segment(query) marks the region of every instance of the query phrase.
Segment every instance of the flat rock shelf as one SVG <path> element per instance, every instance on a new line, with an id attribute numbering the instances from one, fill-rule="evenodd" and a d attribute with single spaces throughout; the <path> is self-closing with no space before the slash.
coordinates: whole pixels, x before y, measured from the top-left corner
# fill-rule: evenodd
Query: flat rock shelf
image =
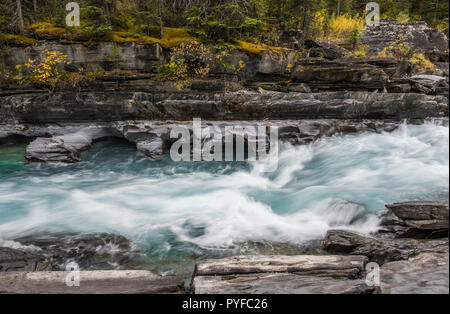
<path id="1" fill-rule="evenodd" d="M 368 260 L 366 256 L 316 256 L 300 255 L 298 256 L 243 256 L 214 260 L 201 261 L 197 263 L 192 286 L 193 292 L 197 294 L 210 294 L 245 293 L 258 294 L 297 293 L 302 294 L 319 293 L 330 293 L 334 294 L 343 293 L 373 293 L 375 289 L 366 285 L 362 278 L 364 267 Z"/>
<path id="2" fill-rule="evenodd" d="M 71 273 L 62 271 L 46 272 L 10 272 L 0 273 L 0 293 L 53 294 L 145 294 L 172 293 L 181 293 L 183 290 L 184 281 L 182 277 L 174 276 L 161 276 L 153 274 L 148 271 L 80 271 L 79 276 L 80 282 L 79 286 L 71 286 L 66 284 L 66 278 L 71 278 Z"/>

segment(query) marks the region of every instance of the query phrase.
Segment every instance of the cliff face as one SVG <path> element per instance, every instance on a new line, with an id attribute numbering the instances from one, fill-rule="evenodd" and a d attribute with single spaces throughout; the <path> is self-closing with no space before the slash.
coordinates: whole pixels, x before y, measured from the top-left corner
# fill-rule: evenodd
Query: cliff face
<path id="1" fill-rule="evenodd" d="M 10 69 L 31 59 L 40 58 L 45 50 L 59 51 L 66 55 L 70 64 L 66 66 L 66 71 L 76 72 L 80 69 L 93 71 L 98 68 L 109 69 L 118 63 L 132 74 L 110 74 L 75 88 L 69 87 L 60 88 L 51 93 L 41 87 L 30 85 L 21 86 L 4 84 L 0 86 L 0 122 L 14 122 L 27 123 L 108 121 L 132 119 L 162 120 L 166 119 L 189 120 L 195 117 L 212 120 L 303 119 L 339 118 L 344 119 L 392 119 L 440 117 L 448 114 L 449 71 L 448 66 L 448 40 L 443 32 L 429 28 L 425 23 L 400 23 L 390 20 L 384 20 L 377 26 L 364 29 L 362 41 L 369 45 L 372 56 L 364 58 L 349 58 L 344 48 L 322 40 L 304 40 L 301 36 L 295 37 L 295 46 L 275 52 L 271 48 L 256 55 L 236 50 L 224 55 L 219 63 L 216 55 L 209 59 L 209 76 L 203 80 L 188 80 L 179 91 L 172 82 L 157 82 L 154 76 L 158 65 L 171 56 L 171 52 L 163 49 L 157 44 L 150 45 L 101 43 L 89 45 L 64 41 L 56 42 L 41 41 L 30 47 L 11 47 L 0 62 Z M 410 63 L 403 60 L 376 57 L 376 53 L 394 43 L 399 38 L 404 38 L 404 42 L 428 55 L 434 63 L 433 67 L 418 75 L 413 73 Z M 292 38 L 288 36 L 287 41 L 292 42 Z"/>
<path id="2" fill-rule="evenodd" d="M 40 58 L 44 50 L 53 51 L 58 51 L 66 55 L 70 64 L 69 70 L 74 70 L 82 68 L 92 71 L 100 67 L 107 69 L 111 66 L 109 59 L 120 56 L 120 61 L 124 64 L 126 64 L 128 69 L 132 70 L 141 71 L 151 70 L 155 62 L 159 61 L 163 58 L 161 48 L 158 44 L 152 45 L 139 45 L 134 43 L 130 43 L 117 45 L 113 43 L 101 42 L 88 46 L 80 43 L 45 41 L 39 41 L 38 44 L 26 48 L 20 47 L 10 47 L 2 60 L 6 67 L 13 68 L 17 65 L 22 65 L 30 59 Z"/>
<path id="3" fill-rule="evenodd" d="M 4 122 L 37 123 L 131 120 L 191 120 L 196 117 L 211 120 L 318 119 L 421 119 L 431 117 L 442 117 L 448 114 L 448 98 L 441 96 L 430 96 L 418 94 L 398 94 L 355 92 L 297 93 L 263 92 L 265 93 L 246 92 L 222 93 L 218 94 L 196 93 L 161 94 L 157 93 L 129 92 L 83 92 L 79 93 L 62 93 L 17 95 L 0 98 L 0 120 Z"/>

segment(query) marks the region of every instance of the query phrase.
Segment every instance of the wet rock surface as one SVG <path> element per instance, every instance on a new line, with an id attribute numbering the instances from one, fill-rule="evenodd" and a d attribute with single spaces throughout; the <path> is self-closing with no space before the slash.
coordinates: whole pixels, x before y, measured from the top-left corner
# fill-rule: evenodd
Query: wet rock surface
<path id="1" fill-rule="evenodd" d="M 381 292 L 390 294 L 421 293 L 449 293 L 449 250 L 448 227 L 448 203 L 444 203 L 424 201 L 417 201 L 386 205 L 389 211 L 382 216 L 380 232 L 373 236 L 368 236 L 344 230 L 329 230 L 323 243 L 323 247 L 326 251 L 338 254 L 349 254 L 366 256 L 371 262 L 375 262 L 381 265 L 380 279 L 381 283 Z"/>
<path id="2" fill-rule="evenodd" d="M 448 203 L 444 203 L 424 201 L 419 201 L 415 202 L 406 202 L 386 205 L 388 212 L 383 215 L 381 223 L 381 232 L 389 236 L 407 238 L 407 237 L 418 238 L 431 238 L 448 237 L 449 223 L 449 207 Z"/>
<path id="3" fill-rule="evenodd" d="M 421 239 L 392 239 L 372 237 L 365 236 L 357 233 L 343 230 L 329 230 L 323 243 L 323 247 L 326 251 L 338 254 L 347 254 L 367 256 L 371 262 L 375 262 L 381 265 L 392 261 L 405 260 L 418 255 L 424 252 L 431 252 L 448 253 L 448 248 L 449 244 L 448 239 L 425 240 Z"/>
<path id="4" fill-rule="evenodd" d="M 6 124 L 0 125 L 0 141 L 7 141 L 16 138 L 27 139 L 31 142 L 27 147 L 25 158 L 31 162 L 61 162 L 72 163 L 80 161 L 82 152 L 90 148 L 93 143 L 111 138 L 124 139 L 136 145 L 138 152 L 153 159 L 161 159 L 168 151 L 171 145 L 175 140 L 170 137 L 171 130 L 175 128 L 185 129 L 192 134 L 192 122 L 186 123 L 154 121 L 120 121 L 108 123 L 76 123 L 39 125 L 35 124 Z M 399 123 L 380 120 L 364 120 L 360 121 L 348 120 L 307 120 L 293 121 L 287 120 L 285 121 L 202 121 L 202 128 L 207 127 L 218 130 L 224 135 L 226 127 L 240 127 L 250 132 L 260 128 L 266 128 L 270 127 L 277 128 L 279 139 L 283 142 L 288 142 L 294 145 L 308 144 L 324 136 L 361 132 L 392 132 L 398 128 Z M 207 141 L 207 134 L 203 134 L 203 142 Z M 235 132 L 236 136 L 246 136 L 242 133 Z M 441 123 L 447 123 L 445 119 Z"/>
<path id="5" fill-rule="evenodd" d="M 12 247 L 0 247 L 0 293 L 53 294 L 144 294 L 167 293 L 184 293 L 184 278 L 180 276 L 160 276 L 144 270 L 129 270 L 133 269 L 146 269 L 148 265 L 146 258 L 134 245 L 131 241 L 122 236 L 103 233 L 93 233 L 89 234 L 55 234 L 35 235 L 10 241 L 1 241 L 0 245 L 6 245 Z M 67 279 L 76 280 L 71 271 L 75 270 L 73 262 L 78 263 L 80 286 L 66 285 Z M 69 265 L 69 271 L 65 268 Z"/>
<path id="6" fill-rule="evenodd" d="M 35 235 L 13 240 L 25 246 L 31 246 L 38 249 L 39 256 L 45 257 L 52 265 L 51 270 L 61 271 L 66 269 L 66 265 L 72 262 L 77 263 L 82 270 L 104 270 L 127 269 L 132 269 L 146 264 L 145 256 L 139 251 L 131 241 L 122 236 L 112 234 L 100 233 L 93 233 L 91 234 L 51 234 Z"/>
<path id="7" fill-rule="evenodd" d="M 0 247 L 0 272 L 21 271 L 38 271 L 51 270 L 52 266 L 50 262 L 45 258 L 45 256 L 36 252 L 28 252 L 12 248 L 6 247 Z"/>

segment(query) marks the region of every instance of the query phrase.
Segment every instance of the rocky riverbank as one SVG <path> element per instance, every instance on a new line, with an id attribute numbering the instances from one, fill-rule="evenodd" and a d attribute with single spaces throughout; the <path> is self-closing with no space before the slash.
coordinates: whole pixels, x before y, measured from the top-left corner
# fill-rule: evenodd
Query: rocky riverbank
<path id="1" fill-rule="evenodd" d="M 398 23 L 388 19 L 376 27 L 367 27 L 362 33 L 362 41 L 370 47 L 368 56 L 360 58 L 351 57 L 345 49 L 334 43 L 318 40 L 303 40 L 302 36 L 297 36 L 295 48 L 290 45 L 291 36 L 280 36 L 290 42 L 278 53 L 265 49 L 257 56 L 238 50 L 231 51 L 219 62 L 208 64 L 210 71 L 207 77 L 187 80 L 180 86 L 169 81 L 157 80 L 155 65 L 171 58 L 171 51 L 165 51 L 157 44 L 148 45 L 100 43 L 87 47 L 80 43 L 41 41 L 29 48 L 13 47 L 0 60 L 7 67 L 13 69 L 35 56 L 42 57 L 42 53 L 47 50 L 64 52 L 70 63 L 66 71 L 92 70 L 108 62 L 102 59 L 114 48 L 120 54 L 122 62 L 127 65 L 127 73 L 99 76 L 85 84 L 77 86 L 64 85 L 50 90 L 37 84 L 21 85 L 6 82 L 0 85 L 0 123 L 35 123 L 96 122 L 132 120 L 190 120 L 195 117 L 210 120 L 347 119 L 421 119 L 448 115 L 449 74 L 448 67 L 448 39 L 442 31 L 430 28 L 424 23 Z M 430 60 L 426 68 L 420 68 L 406 57 L 378 57 L 380 51 L 393 45 L 398 38 L 403 38 L 402 44 L 412 47 L 411 54 L 415 52 L 425 54 Z M 212 52 L 214 61 L 219 57 Z"/>
<path id="2" fill-rule="evenodd" d="M 93 143 L 111 138 L 124 139 L 136 145 L 137 151 L 143 155 L 153 159 L 159 159 L 168 153 L 172 143 L 176 140 L 170 137 L 171 130 L 176 127 L 192 133 L 192 122 L 148 121 L 120 121 L 108 123 L 65 123 L 41 125 L 33 124 L 8 124 L 0 125 L 0 143 L 12 143 L 20 141 L 29 143 L 26 150 L 26 159 L 32 162 L 64 162 L 71 163 L 80 161 L 82 152 L 88 150 Z M 252 133 L 256 136 L 257 127 L 277 127 L 280 141 L 298 145 L 308 144 L 322 137 L 327 136 L 360 132 L 391 132 L 399 128 L 400 122 L 380 120 L 345 120 L 323 119 L 319 120 L 246 121 L 237 121 L 233 122 L 221 121 L 202 121 L 202 128 L 209 127 L 221 131 L 223 136 L 225 128 L 240 127 L 233 132 L 234 136 L 245 138 L 245 136 Z M 202 134 L 203 143 L 210 141 L 209 134 Z M 449 119 L 436 119 L 440 123 L 447 125 Z M 416 120 L 418 124 L 424 120 Z"/>
<path id="3" fill-rule="evenodd" d="M 420 123 L 431 118 L 448 125 L 448 39 L 444 34 L 421 23 L 400 24 L 392 21 L 383 21 L 379 27 L 367 29 L 363 32 L 363 40 L 374 54 L 363 58 L 349 57 L 345 49 L 335 44 L 318 40 L 310 41 L 296 40 L 295 47 L 306 46 L 306 56 L 291 50 L 278 54 L 266 50 L 255 56 L 242 51 L 234 51 L 222 61 L 232 66 L 214 65 L 207 79 L 186 81 L 181 90 L 171 82 L 156 81 L 153 65 L 171 56 L 158 45 L 119 44 L 117 48 L 132 75 L 98 77 L 88 84 L 51 90 L 35 85 L 1 84 L 0 89 L 0 145 L 19 142 L 27 145 L 25 157 L 29 162 L 57 162 L 74 163 L 82 160 L 82 153 L 97 142 L 112 138 L 124 139 L 134 144 L 139 153 L 156 160 L 163 158 L 171 144 L 170 131 L 175 127 L 184 128 L 191 132 L 193 118 L 202 118 L 203 126 L 210 126 L 222 131 L 227 127 L 247 127 L 248 131 L 258 126 L 278 127 L 280 140 L 296 145 L 308 144 L 322 137 L 355 132 L 393 132 L 405 119 L 412 123 Z M 132 242 L 122 236 L 110 234 L 45 234 L 0 242 L 0 293 L 340 293 L 448 293 L 448 205 L 428 201 L 388 205 L 377 234 L 364 235 L 344 230 L 330 230 L 324 238 L 322 246 L 314 251 L 327 252 L 321 255 L 236 256 L 223 259 L 198 261 L 188 289 L 183 287 L 184 278 L 177 276 L 161 276 L 150 273 L 147 258 Z M 3 57 L 3 63 L 12 68 L 49 50 L 61 51 L 68 55 L 71 66 L 65 70 L 74 72 L 108 65 L 104 58 L 113 48 L 111 43 L 100 43 L 92 47 L 70 42 L 41 41 L 29 48 L 15 47 Z M 374 55 L 395 42 L 401 34 L 406 42 L 425 54 L 433 64 L 432 68 L 417 72 L 408 61 Z M 65 285 L 65 265 L 75 261 L 81 268 L 82 288 L 74 289 Z M 380 264 L 381 286 L 368 286 L 365 281 L 366 267 L 371 261 Z M 235 70 L 241 61 L 245 66 L 239 73 Z M 244 137 L 243 131 L 235 131 L 234 135 Z"/>
<path id="4" fill-rule="evenodd" d="M 334 255 L 312 255 L 272 256 L 268 255 L 238 256 L 222 259 L 198 261 L 189 288 L 183 288 L 183 278 L 176 276 L 158 276 L 146 271 L 123 271 L 117 270 L 134 264 L 136 269 L 145 269 L 145 259 L 131 242 L 120 236 L 106 234 L 62 235 L 42 235 L 1 242 L 0 253 L 0 291 L 7 293 L 170 293 L 178 292 L 203 294 L 208 293 L 230 294 L 251 293 L 328 293 L 337 294 L 410 293 L 449 293 L 448 203 L 424 202 L 406 202 L 387 206 L 388 210 L 382 214 L 379 233 L 368 236 L 342 230 L 330 230 L 323 241 L 322 248 Z M 67 287 L 64 280 L 68 274 L 63 266 L 70 262 L 78 262 L 82 271 L 80 275 L 82 284 L 80 288 Z M 380 286 L 371 286 L 366 284 L 367 266 L 372 261 L 380 266 Z M 116 269 L 111 271 L 97 271 L 91 269 Z"/>
<path id="5" fill-rule="evenodd" d="M 449 293 L 449 244 L 448 240 L 449 224 L 449 203 L 423 202 L 406 202 L 385 206 L 389 209 L 382 215 L 380 231 L 376 234 L 369 236 L 343 230 L 329 230 L 323 242 L 323 250 L 337 255 L 327 256 L 276 256 L 236 257 L 219 260 L 211 260 L 197 263 L 192 286 L 194 293 L 330 293 L 339 294 L 356 293 L 361 294 L 384 293 L 393 294 L 402 293 Z M 380 286 L 367 286 L 366 281 L 367 271 L 366 266 L 370 261 L 380 265 Z"/>
<path id="6" fill-rule="evenodd" d="M 424 23 L 401 23 L 391 20 L 383 20 L 379 26 L 367 27 L 362 33 L 362 41 L 371 48 L 365 58 L 349 57 L 347 50 L 334 43 L 318 40 L 305 40 L 300 32 L 288 32 L 280 36 L 282 50 L 278 53 L 265 49 L 257 56 L 238 50 L 232 51 L 224 57 L 223 62 L 209 64 L 210 72 L 208 78 L 187 80 L 181 88 L 172 82 L 156 81 L 154 64 L 171 58 L 171 52 L 163 49 L 157 44 L 145 45 L 131 43 L 115 45 L 103 42 L 88 46 L 65 41 L 39 41 L 29 48 L 13 47 L 3 57 L 4 66 L 12 68 L 35 56 L 42 56 L 44 50 L 60 51 L 67 55 L 70 64 L 66 71 L 91 70 L 108 64 L 104 57 L 111 50 L 117 50 L 130 73 L 98 77 L 89 83 L 75 87 L 65 86 L 51 91 L 37 85 L 18 85 L 6 83 L 0 85 L 0 142 L 29 141 L 26 158 L 31 161 L 49 161 L 76 162 L 80 160 L 81 152 L 89 148 L 92 143 L 110 137 L 123 138 L 136 144 L 138 151 L 151 158 L 160 159 L 170 145 L 169 129 L 194 118 L 208 120 L 207 124 L 221 128 L 237 124 L 255 126 L 263 123 L 280 127 L 280 139 L 296 144 L 306 144 L 324 135 L 361 131 L 389 131 L 395 129 L 395 124 L 405 119 L 411 121 L 448 116 L 448 39 L 442 31 L 430 28 Z M 403 43 L 412 47 L 412 51 L 425 54 L 432 62 L 429 68 L 417 69 L 407 59 L 377 56 L 378 52 L 395 44 L 398 38 L 403 38 Z"/>

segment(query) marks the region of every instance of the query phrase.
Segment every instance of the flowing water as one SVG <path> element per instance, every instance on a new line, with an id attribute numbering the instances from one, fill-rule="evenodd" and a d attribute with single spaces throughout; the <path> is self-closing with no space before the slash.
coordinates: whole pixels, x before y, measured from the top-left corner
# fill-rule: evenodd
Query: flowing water
<path id="1" fill-rule="evenodd" d="M 346 228 L 366 233 L 376 231 L 378 220 L 376 213 L 384 209 L 384 204 L 400 201 L 425 199 L 430 200 L 449 200 L 449 128 L 438 123 L 430 122 L 423 125 L 404 125 L 392 133 L 363 133 L 325 138 L 310 145 L 296 147 L 282 144 L 278 170 L 272 173 L 264 173 L 265 164 L 259 163 L 192 162 L 176 163 L 168 159 L 159 162 L 140 157 L 133 146 L 122 142 L 105 142 L 97 144 L 84 154 L 82 163 L 72 165 L 54 164 L 23 164 L 24 147 L 10 146 L 0 148 L 0 238 L 10 239 L 42 232 L 109 232 L 121 234 L 133 240 L 149 257 L 155 270 L 180 272 L 195 259 L 239 253 L 278 251 L 295 253 L 304 244 L 321 237 L 331 228 Z"/>

